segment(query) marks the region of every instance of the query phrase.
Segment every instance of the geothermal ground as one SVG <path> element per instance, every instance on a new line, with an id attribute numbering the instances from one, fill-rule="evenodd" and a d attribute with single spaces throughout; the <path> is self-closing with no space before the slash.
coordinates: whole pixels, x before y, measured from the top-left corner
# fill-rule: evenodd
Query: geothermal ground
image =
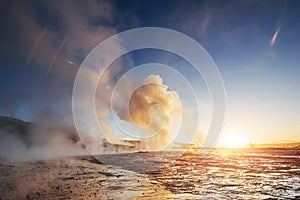
<path id="1" fill-rule="evenodd" d="M 265 149 L 244 149 L 234 150 L 226 149 L 216 150 L 205 156 L 195 152 L 186 152 L 180 156 L 175 152 L 143 152 L 107 155 L 98 155 L 98 160 L 91 156 L 84 156 L 72 157 L 56 160 L 35 161 L 16 164 L 0 164 L 0 193 L 1 199 L 185 199 L 300 199 L 300 149 Z"/>
<path id="2" fill-rule="evenodd" d="M 20 164 L 0 164 L 0 199 L 138 199 L 150 197 L 152 198 L 166 196 L 171 193 L 158 184 L 154 184 L 148 179 L 146 175 L 140 174 L 122 169 L 115 166 L 105 165 L 95 162 L 92 158 L 82 157 L 43 161 L 28 162 Z"/>

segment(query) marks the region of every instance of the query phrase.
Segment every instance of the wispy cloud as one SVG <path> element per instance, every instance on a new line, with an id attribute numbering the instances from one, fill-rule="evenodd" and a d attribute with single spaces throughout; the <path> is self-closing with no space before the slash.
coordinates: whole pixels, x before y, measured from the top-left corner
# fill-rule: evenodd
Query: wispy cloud
<path id="1" fill-rule="evenodd" d="M 281 29 L 281 25 L 275 32 L 270 42 L 270 47 L 273 47 L 275 44 L 278 37 L 278 35 Z"/>
<path id="2" fill-rule="evenodd" d="M 115 10 L 114 9 L 114 3 L 103 1 L 82 1 L 75 3 L 72 1 L 66 1 L 59 3 L 47 1 L 37 3 L 25 1 L 12 2 L 4 20 L 6 27 L 2 27 L 9 33 L 15 33 L 3 39 L 3 45 L 13 49 L 9 55 L 13 60 L 25 61 L 16 68 L 23 71 L 20 72 L 16 70 L 11 78 L 4 80 L 0 102 L 0 108 L 1 114 L 22 118 L 41 124 L 47 124 L 47 126 L 70 127 L 74 127 L 71 111 L 71 102 L 73 83 L 78 68 L 73 66 L 76 63 L 81 63 L 83 59 L 94 46 L 108 37 L 116 33 L 119 23 L 114 21 Z M 57 137 L 49 130 L 38 132 L 39 137 L 34 134 L 32 130 L 29 130 L 30 134 L 26 138 L 38 147 L 33 149 L 33 156 L 42 151 L 39 147 L 42 141 L 51 141 L 45 152 L 50 152 L 50 148 L 57 149 L 56 146 L 62 146 L 63 141 L 69 142 L 70 137 L 65 137 L 65 133 L 59 134 L 63 137 Z M 21 140 L 9 139 L 11 135 L 9 131 L 4 131 L 1 135 L 2 139 L 7 137 L 6 144 L 11 147 L 24 146 Z M 105 82 L 107 83 L 112 81 L 114 75 L 119 73 L 120 67 L 116 66 L 115 71 L 107 70 Z M 29 76 L 25 76 L 20 79 L 16 77 L 25 70 L 35 73 Z M 11 152 L 4 151 L 2 147 L 0 154 L 5 153 L 10 158 Z M 44 78 L 45 74 L 49 75 L 51 70 L 51 77 Z M 109 101 L 101 98 L 102 104 Z M 70 143 L 72 147 L 70 151 L 77 148 Z M 22 156 L 22 150 L 17 152 Z M 35 140 L 40 137 L 43 140 Z"/>
<path id="3" fill-rule="evenodd" d="M 50 108 L 57 110 L 58 113 L 65 112 L 70 114 L 70 110 L 64 111 L 67 109 L 65 105 L 70 103 L 73 81 L 78 68 L 67 61 L 70 60 L 74 63 L 81 63 L 83 59 L 94 46 L 108 37 L 116 33 L 116 28 L 119 24 L 114 22 L 115 9 L 113 3 L 101 1 L 87 1 L 75 3 L 71 1 L 66 1 L 60 4 L 50 1 L 46 1 L 37 3 L 25 1 L 14 2 L 13 0 L 7 7 L 6 16 L 3 20 L 5 25 L 3 29 L 9 33 L 15 33 L 6 37 L 2 38 L 3 46 L 11 48 L 7 56 L 14 60 L 24 61 L 25 64 L 18 66 L 37 73 L 34 78 L 14 79 L 6 80 L 8 88 L 3 87 L 2 91 L 4 94 L 0 101 L 0 109 L 4 115 L 11 115 L 22 118 L 19 108 L 27 108 L 25 112 L 27 116 L 27 120 L 32 120 L 33 116 L 37 116 L 42 110 Z M 23 81 L 29 79 L 29 84 L 36 79 L 39 79 L 38 75 L 49 75 L 51 70 L 51 77 L 42 80 L 32 88 L 32 92 L 25 88 Z M 19 95 L 12 95 L 9 93 L 16 93 Z M 16 70 L 16 74 L 21 73 Z M 37 68 L 41 70 L 32 70 Z"/>

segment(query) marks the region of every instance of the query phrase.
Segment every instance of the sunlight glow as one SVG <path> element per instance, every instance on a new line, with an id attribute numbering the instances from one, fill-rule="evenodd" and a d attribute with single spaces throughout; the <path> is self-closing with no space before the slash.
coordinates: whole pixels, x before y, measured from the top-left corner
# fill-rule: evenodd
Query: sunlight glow
<path id="1" fill-rule="evenodd" d="M 218 144 L 219 147 L 232 148 L 238 148 L 247 147 L 247 146 L 249 142 L 245 136 L 241 133 L 235 132 L 230 132 L 228 133 L 224 133 L 221 138 Z"/>

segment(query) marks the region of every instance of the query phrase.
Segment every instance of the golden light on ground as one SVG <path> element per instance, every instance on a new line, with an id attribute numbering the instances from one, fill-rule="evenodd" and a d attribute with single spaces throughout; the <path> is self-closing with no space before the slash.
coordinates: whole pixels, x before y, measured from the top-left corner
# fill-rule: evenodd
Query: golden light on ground
<path id="1" fill-rule="evenodd" d="M 224 133 L 221 137 L 220 141 L 219 141 L 217 146 L 221 147 L 230 148 L 239 148 L 248 147 L 246 146 L 250 143 L 249 142 L 245 136 L 244 134 L 237 132 L 227 132 L 229 133 Z"/>

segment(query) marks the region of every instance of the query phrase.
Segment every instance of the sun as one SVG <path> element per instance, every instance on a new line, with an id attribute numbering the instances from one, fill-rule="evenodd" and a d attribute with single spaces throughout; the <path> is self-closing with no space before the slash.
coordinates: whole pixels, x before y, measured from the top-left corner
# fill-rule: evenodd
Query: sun
<path id="1" fill-rule="evenodd" d="M 224 133 L 221 138 L 218 144 L 219 147 L 232 148 L 239 148 L 246 147 L 249 142 L 246 138 L 242 133 L 235 132 L 232 132 L 228 133 Z"/>

